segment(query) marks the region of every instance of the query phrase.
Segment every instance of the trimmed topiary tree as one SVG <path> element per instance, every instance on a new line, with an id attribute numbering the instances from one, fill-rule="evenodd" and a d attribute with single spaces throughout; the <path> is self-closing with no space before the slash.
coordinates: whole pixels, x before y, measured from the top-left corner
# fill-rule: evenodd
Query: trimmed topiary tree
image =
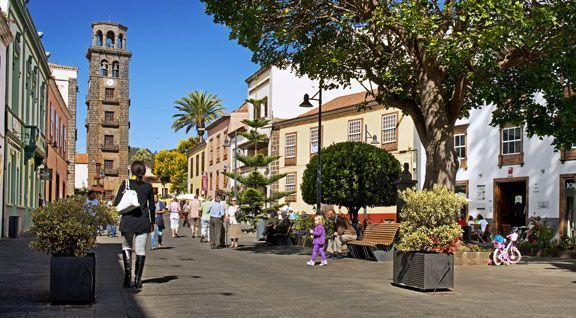
<path id="1" fill-rule="evenodd" d="M 399 177 L 401 170 L 399 161 L 392 155 L 386 151 L 377 147 L 363 143 L 355 142 L 343 142 L 329 146 L 321 151 L 322 203 L 346 207 L 353 221 L 357 220 L 358 212 L 362 207 L 389 206 L 396 204 L 397 196 L 396 182 Z M 301 187 L 302 195 L 305 202 L 313 205 L 316 201 L 317 158 L 315 155 L 309 162 L 303 175 L 303 181 Z"/>

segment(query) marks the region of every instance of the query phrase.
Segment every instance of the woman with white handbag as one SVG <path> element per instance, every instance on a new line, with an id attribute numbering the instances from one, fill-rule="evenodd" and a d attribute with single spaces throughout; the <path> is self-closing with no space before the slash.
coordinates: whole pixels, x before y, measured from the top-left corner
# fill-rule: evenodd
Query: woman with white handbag
<path id="1" fill-rule="evenodd" d="M 131 171 L 137 180 L 127 180 L 122 183 L 115 199 L 114 204 L 122 214 L 119 228 L 121 232 L 122 242 L 122 252 L 125 272 L 124 287 L 130 287 L 131 283 L 131 254 L 133 248 L 136 253 L 136 259 L 134 281 L 134 287 L 138 289 L 142 288 L 142 276 L 145 260 L 145 251 L 148 235 L 154 228 L 155 213 L 154 194 L 152 186 L 143 180 L 146 169 L 145 165 L 140 161 L 134 161 L 131 166 Z"/>

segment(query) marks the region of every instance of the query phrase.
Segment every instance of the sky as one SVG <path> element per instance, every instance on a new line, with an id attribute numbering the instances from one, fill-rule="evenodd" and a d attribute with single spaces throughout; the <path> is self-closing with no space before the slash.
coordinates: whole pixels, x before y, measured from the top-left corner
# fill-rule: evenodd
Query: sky
<path id="1" fill-rule="evenodd" d="M 130 63 L 130 94 L 131 98 L 129 144 L 133 147 L 146 147 L 153 151 L 175 148 L 179 140 L 187 137 L 183 130 L 175 133 L 171 127 L 175 113 L 174 102 L 192 91 L 201 90 L 216 94 L 222 101 L 227 112 L 241 106 L 247 94 L 245 79 L 258 70 L 259 66 L 251 62 L 251 52 L 229 39 L 229 31 L 225 26 L 214 24 L 212 17 L 204 13 L 204 5 L 196 0 L 101 0 L 97 1 L 77 0 L 30 0 L 29 10 L 37 30 L 44 33 L 42 40 L 45 51 L 50 52 L 49 62 L 78 67 L 77 129 L 78 133 L 77 152 L 86 152 L 86 129 L 84 125 L 87 111 L 85 103 L 88 81 L 86 52 L 91 44 L 91 22 L 96 21 L 110 21 L 120 23 L 128 27 L 126 48 L 133 53 Z"/>

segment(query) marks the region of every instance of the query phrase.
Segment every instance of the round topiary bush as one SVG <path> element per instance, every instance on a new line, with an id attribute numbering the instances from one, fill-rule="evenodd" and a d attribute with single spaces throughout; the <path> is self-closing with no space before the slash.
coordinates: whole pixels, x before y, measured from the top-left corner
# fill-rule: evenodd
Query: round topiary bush
<path id="1" fill-rule="evenodd" d="M 387 206 L 396 205 L 397 195 L 396 182 L 399 178 L 401 170 L 400 163 L 393 155 L 382 149 L 368 144 L 356 142 L 344 142 L 331 145 L 321 151 L 322 203 L 347 207 L 350 214 L 356 217 L 359 209 L 363 207 Z M 307 204 L 314 204 L 316 200 L 317 155 L 309 161 L 304 173 L 301 188 L 303 199 Z"/>

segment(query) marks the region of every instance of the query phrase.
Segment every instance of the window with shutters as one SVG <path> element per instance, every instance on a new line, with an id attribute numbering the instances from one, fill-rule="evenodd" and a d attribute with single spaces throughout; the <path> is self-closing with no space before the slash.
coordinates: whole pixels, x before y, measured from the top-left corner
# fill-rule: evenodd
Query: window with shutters
<path id="1" fill-rule="evenodd" d="M 290 133 L 285 135 L 285 156 L 284 154 L 285 162 L 285 166 L 294 165 L 296 164 L 297 144 L 297 135 L 294 131 L 294 133 Z"/>
<path id="2" fill-rule="evenodd" d="M 393 113 L 391 114 L 386 114 L 382 116 L 382 148 L 388 151 L 393 151 L 398 150 L 397 130 L 398 120 L 398 113 Z"/>
<path id="3" fill-rule="evenodd" d="M 359 142 L 363 141 L 362 140 L 362 122 L 362 119 L 352 120 L 348 122 L 348 141 Z"/>
<path id="4" fill-rule="evenodd" d="M 296 173 L 288 173 L 285 178 L 285 191 L 287 192 L 291 192 L 296 191 Z M 295 202 L 296 200 L 296 193 L 293 194 L 285 197 L 285 201 L 288 202 Z"/>
<path id="5" fill-rule="evenodd" d="M 506 165 L 524 164 L 523 155 L 523 128 L 518 126 L 506 125 L 500 131 L 500 145 L 499 166 Z"/>

